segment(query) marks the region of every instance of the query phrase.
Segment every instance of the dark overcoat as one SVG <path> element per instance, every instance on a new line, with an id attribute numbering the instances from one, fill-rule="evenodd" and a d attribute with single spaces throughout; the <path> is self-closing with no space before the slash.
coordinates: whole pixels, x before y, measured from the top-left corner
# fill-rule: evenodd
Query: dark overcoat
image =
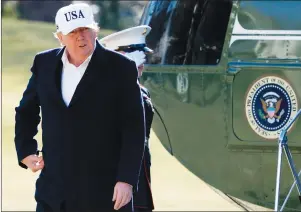
<path id="1" fill-rule="evenodd" d="M 145 114 L 145 125 L 146 134 L 144 154 L 142 165 L 139 178 L 138 191 L 137 193 L 134 193 L 134 207 L 140 209 L 138 208 L 145 209 L 149 209 L 153 210 L 154 206 L 151 187 L 151 174 L 150 170 L 151 164 L 151 156 L 149 146 L 149 141 L 152 122 L 153 121 L 154 111 L 153 105 L 151 99 L 150 93 L 149 92 L 144 86 L 140 85 L 141 91 L 141 92 L 143 99 Z"/>
<path id="2" fill-rule="evenodd" d="M 42 138 L 43 146 L 42 151 L 45 165 L 37 180 L 35 197 L 37 201 L 43 201 L 57 211 L 63 201 L 68 212 L 99 211 L 110 211 L 113 207 L 112 197 L 114 187 L 117 181 L 125 182 L 133 185 L 136 191 L 144 148 L 145 127 L 143 103 L 137 78 L 137 69 L 134 62 L 122 55 L 106 49 L 96 41 L 96 47 L 89 64 L 83 76 L 78 85 L 69 105 L 67 107 L 62 98 L 61 89 L 62 55 L 65 48 L 59 48 L 42 52 L 36 55 L 31 69 L 32 75 L 18 107 L 14 108 L 16 112 L 15 121 L 15 142 L 19 165 L 28 168 L 20 162 L 26 156 L 37 153 L 37 143 L 34 137 L 37 132 L 37 127 L 40 121 L 40 109 L 41 111 Z"/>

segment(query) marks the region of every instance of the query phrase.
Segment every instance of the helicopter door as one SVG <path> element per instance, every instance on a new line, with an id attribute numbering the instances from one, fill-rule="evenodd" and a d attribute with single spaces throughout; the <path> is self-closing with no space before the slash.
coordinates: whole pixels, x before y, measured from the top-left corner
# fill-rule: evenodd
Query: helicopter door
<path id="1" fill-rule="evenodd" d="M 259 141 L 277 140 L 279 134 L 282 129 L 287 126 L 289 122 L 296 114 L 300 106 L 301 92 L 301 67 L 300 63 L 301 53 L 301 32 L 299 12 L 301 8 L 301 2 L 297 1 L 240 1 L 239 10 L 236 16 L 228 51 L 230 64 L 229 73 L 234 69 L 233 90 L 233 131 L 236 137 L 241 140 L 250 142 Z M 293 130 L 299 123 L 295 123 L 290 129 L 289 138 L 291 142 L 300 140 L 301 134 L 300 130 Z"/>
<path id="2" fill-rule="evenodd" d="M 276 140 L 280 132 L 296 114 L 300 105 L 299 104 L 301 93 L 301 87 L 300 83 L 301 77 L 301 70 L 280 69 L 280 68 L 266 66 L 261 68 L 242 68 L 235 77 L 233 83 L 233 130 L 235 134 L 240 140 L 249 141 L 259 141 Z M 293 130 L 295 123 L 290 130 L 289 137 L 290 141 L 300 141 L 301 133 Z"/>

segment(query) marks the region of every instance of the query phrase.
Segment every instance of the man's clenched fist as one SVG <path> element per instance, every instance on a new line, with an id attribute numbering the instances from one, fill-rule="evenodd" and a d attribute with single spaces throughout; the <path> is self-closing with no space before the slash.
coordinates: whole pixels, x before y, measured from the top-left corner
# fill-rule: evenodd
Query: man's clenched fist
<path id="1" fill-rule="evenodd" d="M 39 170 L 43 169 L 44 165 L 44 161 L 42 156 L 38 157 L 37 155 L 30 155 L 28 156 L 21 161 L 24 164 L 30 169 L 33 171 L 31 172 L 37 172 Z"/>

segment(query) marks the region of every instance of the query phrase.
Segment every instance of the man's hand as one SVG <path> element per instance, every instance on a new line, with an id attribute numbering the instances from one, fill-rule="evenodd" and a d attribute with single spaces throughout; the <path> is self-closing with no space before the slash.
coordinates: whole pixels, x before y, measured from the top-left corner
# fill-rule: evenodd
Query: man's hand
<path id="1" fill-rule="evenodd" d="M 111 201 L 115 201 L 114 208 L 115 210 L 119 210 L 119 209 L 127 204 L 131 201 L 132 195 L 132 185 L 122 182 L 117 182 L 114 188 L 113 200 Z"/>
<path id="2" fill-rule="evenodd" d="M 38 157 L 37 155 L 30 155 L 28 156 L 21 161 L 24 164 L 30 169 L 33 171 L 31 172 L 38 172 L 36 171 L 40 170 L 44 168 L 44 161 L 42 156 Z"/>

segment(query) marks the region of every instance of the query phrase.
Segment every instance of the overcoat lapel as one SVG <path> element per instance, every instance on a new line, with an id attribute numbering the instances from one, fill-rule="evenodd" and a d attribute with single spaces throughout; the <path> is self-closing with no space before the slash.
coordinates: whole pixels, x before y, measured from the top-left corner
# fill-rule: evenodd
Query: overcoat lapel
<path id="1" fill-rule="evenodd" d="M 104 68 L 105 68 L 103 53 L 105 51 L 104 47 L 102 47 L 96 40 L 96 47 L 87 68 L 78 85 L 70 102 L 69 107 L 71 107 L 84 95 L 86 90 L 89 86 L 93 85 L 93 81 L 97 80 L 98 78 L 97 76 L 99 71 Z"/>
<path id="2" fill-rule="evenodd" d="M 55 56 L 55 61 L 51 64 L 49 64 L 50 74 L 49 79 L 51 80 L 50 83 L 50 89 L 53 89 L 54 96 L 56 101 L 62 106 L 66 108 L 67 107 L 62 97 L 61 88 L 61 79 L 63 64 L 61 60 L 63 53 L 64 53 L 65 47 L 64 47 L 60 49 Z"/>
<path id="3" fill-rule="evenodd" d="M 92 84 L 94 80 L 97 80 L 96 74 L 100 71 L 100 69 L 104 68 L 104 63 L 103 52 L 105 51 L 104 47 L 99 44 L 97 40 L 96 43 L 96 47 L 88 66 L 78 85 L 68 106 L 65 103 L 62 96 L 61 87 L 61 81 L 63 65 L 61 59 L 64 52 L 65 48 L 60 49 L 56 55 L 56 59 L 53 64 L 50 64 L 50 80 L 54 83 L 54 87 L 51 86 L 53 90 L 54 95 L 59 104 L 66 108 L 69 108 L 75 104 L 85 92 L 86 89 Z M 51 82 L 50 85 L 52 84 Z"/>

